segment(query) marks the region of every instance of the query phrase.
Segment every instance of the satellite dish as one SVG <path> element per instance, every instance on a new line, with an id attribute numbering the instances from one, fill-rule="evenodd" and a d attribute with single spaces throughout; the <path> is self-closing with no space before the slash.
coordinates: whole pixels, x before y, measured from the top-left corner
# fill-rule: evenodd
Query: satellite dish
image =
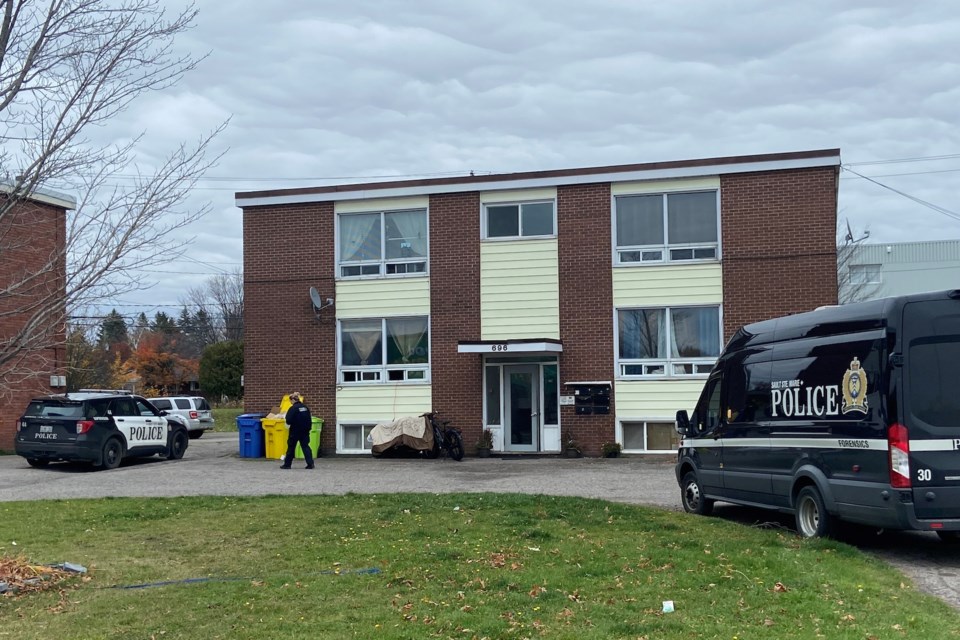
<path id="1" fill-rule="evenodd" d="M 309 290 L 309 294 L 313 305 L 316 310 L 320 310 L 323 306 L 323 302 L 318 291 L 315 287 L 311 286 Z"/>

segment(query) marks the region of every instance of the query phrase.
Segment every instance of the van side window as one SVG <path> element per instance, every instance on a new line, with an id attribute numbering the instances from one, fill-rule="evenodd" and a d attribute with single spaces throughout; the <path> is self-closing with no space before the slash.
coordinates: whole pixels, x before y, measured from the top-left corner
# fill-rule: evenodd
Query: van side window
<path id="1" fill-rule="evenodd" d="M 708 382 L 706 386 L 702 397 L 703 401 L 699 405 L 696 418 L 697 422 L 697 430 L 702 433 L 710 432 L 716 429 L 720 426 L 722 413 L 721 410 L 721 382 L 722 378 L 718 375 L 714 375 Z"/>

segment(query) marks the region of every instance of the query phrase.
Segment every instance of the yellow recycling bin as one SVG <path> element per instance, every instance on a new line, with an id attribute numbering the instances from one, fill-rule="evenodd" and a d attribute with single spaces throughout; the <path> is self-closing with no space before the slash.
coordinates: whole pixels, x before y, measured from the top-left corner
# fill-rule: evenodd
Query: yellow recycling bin
<path id="1" fill-rule="evenodd" d="M 285 423 L 285 418 L 281 415 L 278 417 L 272 417 L 278 415 L 274 413 L 260 420 L 264 432 L 265 452 L 265 457 L 269 459 L 282 459 L 286 452 L 288 436 L 288 430 Z"/>

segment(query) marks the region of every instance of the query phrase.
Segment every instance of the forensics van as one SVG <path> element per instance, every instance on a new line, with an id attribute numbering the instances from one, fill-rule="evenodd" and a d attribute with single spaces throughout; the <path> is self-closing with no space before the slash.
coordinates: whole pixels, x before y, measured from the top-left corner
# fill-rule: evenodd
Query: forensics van
<path id="1" fill-rule="evenodd" d="M 729 341 L 707 381 L 692 415 L 678 410 L 677 427 L 681 434 L 676 471 L 685 511 L 708 514 L 716 500 L 768 508 L 795 515 L 797 531 L 806 538 L 828 535 L 838 519 L 879 528 L 934 531 L 945 541 L 960 541 L 960 289 L 830 307 L 744 326 Z"/>

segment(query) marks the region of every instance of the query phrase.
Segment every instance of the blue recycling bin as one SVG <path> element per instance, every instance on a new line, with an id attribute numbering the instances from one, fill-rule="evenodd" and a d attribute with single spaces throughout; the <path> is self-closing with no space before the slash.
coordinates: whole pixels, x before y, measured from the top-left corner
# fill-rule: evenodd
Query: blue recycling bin
<path id="1" fill-rule="evenodd" d="M 261 423 L 261 419 L 267 414 L 254 413 L 256 414 L 243 414 L 237 417 L 237 423 L 239 434 L 239 456 L 243 458 L 260 458 L 265 457 L 265 449 L 264 434 Z"/>

